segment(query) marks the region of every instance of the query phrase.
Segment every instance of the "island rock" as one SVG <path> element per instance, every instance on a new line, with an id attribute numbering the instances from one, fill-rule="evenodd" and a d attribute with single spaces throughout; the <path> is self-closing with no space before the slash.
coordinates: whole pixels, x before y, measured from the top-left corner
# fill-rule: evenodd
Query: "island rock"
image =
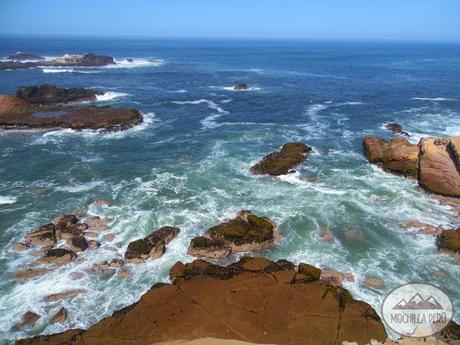
<path id="1" fill-rule="evenodd" d="M 40 86 L 32 86 L 19 88 L 16 93 L 16 97 L 20 98 L 27 101 L 32 104 L 58 104 L 72 102 L 91 101 L 95 101 L 97 95 L 102 95 L 103 92 L 81 88 L 59 88 L 54 85 L 49 85 L 45 84 Z"/>

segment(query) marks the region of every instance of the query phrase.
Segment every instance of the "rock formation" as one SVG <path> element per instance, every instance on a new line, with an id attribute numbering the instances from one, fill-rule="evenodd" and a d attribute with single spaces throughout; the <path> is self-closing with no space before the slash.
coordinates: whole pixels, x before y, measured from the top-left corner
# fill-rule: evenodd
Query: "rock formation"
<path id="1" fill-rule="evenodd" d="M 242 83 L 237 85 L 234 87 L 234 90 L 239 91 L 248 90 L 249 88 L 249 87 L 246 83 Z"/>
<path id="2" fill-rule="evenodd" d="M 460 147 L 460 137 L 444 138 L 423 138 L 418 145 L 412 144 L 405 138 L 393 138 L 390 142 L 374 137 L 366 137 L 364 140 L 364 148 L 367 156 L 370 162 L 376 163 L 385 170 L 391 172 L 417 178 L 420 186 L 430 192 L 446 196 L 456 197 L 460 197 L 460 161 L 459 157 Z"/>
<path id="3" fill-rule="evenodd" d="M 89 53 L 78 55 L 67 54 L 61 57 L 56 58 L 52 60 L 36 59 L 29 59 L 25 58 L 33 55 L 27 54 L 17 53 L 9 57 L 8 61 L 0 61 L 0 70 L 13 69 L 22 69 L 36 67 L 98 67 L 116 64 L 114 60 L 111 56 L 106 56 Z M 23 61 L 25 60 L 41 60 L 39 61 Z"/>
<path id="4" fill-rule="evenodd" d="M 389 130 L 392 131 L 393 134 L 397 134 L 406 136 L 410 136 L 408 132 L 404 131 L 403 130 L 401 125 L 397 123 L 389 123 L 384 126 Z"/>
<path id="5" fill-rule="evenodd" d="M 293 168 L 304 161 L 311 150 L 309 146 L 299 142 L 286 143 L 279 151 L 273 152 L 267 155 L 258 163 L 251 168 L 251 172 L 254 174 L 266 174 L 276 176 L 286 174 Z"/>
<path id="6" fill-rule="evenodd" d="M 83 101 L 95 101 L 97 95 L 101 95 L 105 93 L 95 90 L 91 90 L 83 88 L 59 88 L 54 85 L 42 84 L 44 85 L 38 86 L 22 87 L 17 90 L 16 97 L 20 98 L 27 101 L 32 104 L 56 104 Z"/>
<path id="7" fill-rule="evenodd" d="M 143 122 L 143 118 L 139 111 L 132 109 L 116 109 L 109 106 L 95 106 L 65 107 L 57 105 L 37 105 L 13 96 L 4 95 L 0 95 L 0 129 L 23 129 L 46 128 L 69 128 L 77 130 L 87 129 L 113 131 L 118 131 L 130 128 Z"/>
<path id="8" fill-rule="evenodd" d="M 116 344 L 121 345 L 153 344 L 165 341 L 189 340 L 207 337 L 242 340 L 257 343 L 287 345 L 305 344 L 318 345 L 341 344 L 346 340 L 364 344 L 372 339 L 383 341 L 388 337 L 378 315 L 367 303 L 354 300 L 346 289 L 332 287 L 318 280 L 318 270 L 308 265 L 296 270 L 293 264 L 285 260 L 275 262 L 260 258 L 245 258 L 225 268 L 200 260 L 188 264 L 176 263 L 170 272 L 172 284 L 156 284 L 136 303 L 99 322 L 87 330 L 70 330 L 56 335 L 36 337 L 17 341 L 17 345 L 59 344 L 86 345 Z"/>
<path id="9" fill-rule="evenodd" d="M 437 237 L 437 238 L 436 242 L 439 249 L 442 250 L 449 251 L 455 253 L 460 253 L 460 228 L 456 229 L 443 230 Z"/>
<path id="10" fill-rule="evenodd" d="M 134 241 L 129 244 L 125 254 L 125 259 L 129 262 L 139 263 L 149 258 L 155 259 L 160 257 L 164 254 L 167 244 L 179 234 L 180 229 L 175 227 L 165 226 L 153 232 L 145 238 Z"/>
<path id="11" fill-rule="evenodd" d="M 260 250 L 272 247 L 278 236 L 276 224 L 271 221 L 267 218 L 254 215 L 249 211 L 242 211 L 237 214 L 236 218 L 207 229 L 204 234 L 204 237 L 197 237 L 191 241 L 188 251 L 189 255 L 200 257 L 206 257 L 214 259 L 225 257 L 235 252 L 247 252 Z"/>
<path id="12" fill-rule="evenodd" d="M 41 56 L 34 54 L 21 52 L 17 52 L 13 54 L 12 54 L 7 57 L 7 60 L 19 61 L 34 60 L 44 60 L 45 58 Z"/>

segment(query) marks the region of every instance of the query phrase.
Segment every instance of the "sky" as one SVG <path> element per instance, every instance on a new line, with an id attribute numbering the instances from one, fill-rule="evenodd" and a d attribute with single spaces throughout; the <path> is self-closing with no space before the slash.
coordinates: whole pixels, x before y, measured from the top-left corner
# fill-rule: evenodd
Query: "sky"
<path id="1" fill-rule="evenodd" d="M 405 40 L 428 41 L 460 41 L 460 0 L 195 0 L 35 0 L 0 0 L 0 35 L 18 35 L 27 36 L 40 35 L 73 36 L 132 36 L 177 37 L 243 38 L 335 39 L 342 40 Z"/>

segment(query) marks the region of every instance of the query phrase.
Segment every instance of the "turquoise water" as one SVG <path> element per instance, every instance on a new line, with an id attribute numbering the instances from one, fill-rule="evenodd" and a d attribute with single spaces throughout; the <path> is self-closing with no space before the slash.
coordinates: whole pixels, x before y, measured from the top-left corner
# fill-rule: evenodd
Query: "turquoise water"
<path id="1" fill-rule="evenodd" d="M 279 224 L 282 240 L 274 247 L 258 254 L 274 259 L 284 258 L 353 274 L 356 281 L 345 283 L 355 297 L 370 303 L 378 310 L 385 294 L 399 284 L 416 281 L 430 282 L 443 288 L 460 308 L 460 266 L 453 258 L 437 253 L 433 237 L 409 234 L 401 225 L 410 219 L 437 225 L 459 224 L 452 211 L 424 194 L 414 181 L 385 173 L 367 163 L 362 153 L 362 138 L 372 133 L 389 139 L 390 133 L 382 127 L 388 122 L 400 122 L 414 142 L 426 135 L 460 135 L 460 46 L 382 43 L 138 40 L 96 40 L 0 39 L 0 57 L 21 50 L 49 56 L 86 52 L 112 55 L 121 65 L 114 68 L 38 68 L 21 71 L 0 71 L 0 92 L 13 94 L 19 86 L 47 83 L 68 87 L 94 87 L 108 93 L 96 103 L 118 107 L 134 107 L 145 113 L 145 122 L 138 127 L 119 133 L 75 132 L 71 130 L 1 132 L 0 140 L 0 342 L 41 333 L 52 333 L 75 327 L 86 328 L 115 311 L 138 300 L 155 282 L 168 281 L 168 270 L 178 260 L 193 261 L 186 253 L 189 241 L 204 230 L 243 209 L 267 216 Z M 102 248 L 78 255 L 86 261 L 60 268 L 40 278 L 21 283 L 13 281 L 11 273 L 35 259 L 30 253 L 15 253 L 12 247 L 34 228 L 60 214 L 76 212 L 110 218 L 110 230 L 117 238 L 112 242 L 101 240 Z M 141 265 L 128 265 L 134 276 L 123 280 L 114 275 L 87 274 L 82 280 L 71 280 L 71 272 L 80 272 L 92 264 L 122 256 L 129 242 L 165 225 L 179 226 L 183 232 L 168 246 L 165 256 Z M 249 167 L 266 154 L 289 141 L 304 141 L 315 150 L 295 174 L 276 178 L 250 175 Z M 28 309 L 45 316 L 31 330 L 17 331 L 11 329 Z M 52 303 L 43 302 L 44 295 L 82 287 L 88 291 L 74 299 Z M 69 311 L 69 318 L 64 324 L 48 325 L 46 315 L 53 315 L 62 305 Z M 382 278 L 386 283 L 382 291 L 362 287 L 366 275 Z M 320 229 L 328 227 L 335 236 L 334 242 L 325 242 L 320 235 Z M 243 82 L 252 86 L 248 92 L 234 92 L 230 87 Z M 97 207 L 91 204 L 96 198 L 110 201 L 111 207 Z M 446 273 L 443 279 L 432 273 L 438 269 Z"/>

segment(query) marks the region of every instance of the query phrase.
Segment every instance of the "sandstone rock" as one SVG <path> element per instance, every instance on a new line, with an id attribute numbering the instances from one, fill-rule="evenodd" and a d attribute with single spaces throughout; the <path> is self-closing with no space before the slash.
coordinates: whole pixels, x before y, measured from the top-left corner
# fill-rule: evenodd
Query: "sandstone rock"
<path id="1" fill-rule="evenodd" d="M 124 269 L 122 269 L 117 272 L 117 276 L 120 278 L 127 278 L 132 276 L 132 272 L 128 271 L 130 270 Z"/>
<path id="2" fill-rule="evenodd" d="M 85 220 L 85 222 L 87 225 L 89 230 L 92 231 L 104 231 L 109 229 L 108 225 L 105 222 L 107 221 L 98 216 L 96 216 Z"/>
<path id="3" fill-rule="evenodd" d="M 221 239 L 211 239 L 204 237 L 197 237 L 192 240 L 188 248 L 188 255 L 199 257 L 207 257 L 213 259 L 218 259 L 226 257 L 230 255 L 232 251 L 231 246 L 227 245 L 225 241 Z"/>
<path id="4" fill-rule="evenodd" d="M 59 88 L 54 85 L 50 85 L 44 84 L 45 85 L 38 86 L 22 87 L 17 90 L 16 96 L 29 102 L 32 104 L 55 104 L 72 102 L 83 101 L 96 101 L 96 95 L 104 94 L 102 92 L 98 91 L 81 88 Z"/>
<path id="5" fill-rule="evenodd" d="M 257 259 L 252 263 L 249 257 L 241 261 L 225 267 L 213 265 L 200 259 L 188 264 L 177 263 L 171 270 L 174 284 L 156 284 L 136 303 L 95 324 L 86 331 L 73 330 L 52 336 L 44 336 L 19 341 L 17 345 L 60 344 L 70 342 L 74 345 L 101 345 L 106 344 L 131 345 L 150 344 L 198 339 L 208 337 L 241 340 L 260 344 L 321 345 L 340 344 L 347 340 L 367 345 L 372 339 L 383 341 L 388 337 L 377 313 L 366 303 L 354 300 L 346 290 L 333 288 L 319 281 L 290 283 L 298 273 L 284 260 L 278 263 Z"/>
<path id="6" fill-rule="evenodd" d="M 344 273 L 332 270 L 321 269 L 321 275 L 320 280 L 334 287 L 341 287 L 343 283 L 343 282 L 347 281 L 350 282 L 354 282 L 355 280 L 353 274 L 349 273 Z"/>
<path id="7" fill-rule="evenodd" d="M 376 289 L 380 289 L 384 287 L 384 282 L 382 279 L 373 277 L 368 277 L 366 276 L 364 281 L 363 284 L 368 287 Z"/>
<path id="8" fill-rule="evenodd" d="M 289 173 L 292 168 L 305 161 L 308 153 L 312 151 L 310 147 L 302 143 L 288 143 L 282 146 L 281 151 L 276 151 L 271 153 L 266 156 L 258 163 L 251 168 L 251 172 L 254 174 L 266 174 L 276 176 Z"/>
<path id="9" fill-rule="evenodd" d="M 364 147 L 367 157 L 371 163 L 376 163 L 385 170 L 391 172 L 401 174 L 407 176 L 416 177 L 418 172 L 418 166 L 419 148 L 416 144 L 411 144 L 406 138 L 393 138 L 390 142 L 374 137 L 366 137 L 364 141 Z"/>
<path id="10" fill-rule="evenodd" d="M 67 240 L 67 244 L 70 246 L 73 251 L 77 252 L 81 252 L 85 251 L 88 247 L 88 244 L 85 238 L 86 237 L 80 236 L 78 237 L 73 237 Z"/>
<path id="11" fill-rule="evenodd" d="M 66 215 L 62 215 L 54 219 L 53 222 L 57 228 L 62 228 L 73 225 L 77 224 L 79 220 L 79 217 L 76 215 L 72 214 L 68 214 Z"/>
<path id="12" fill-rule="evenodd" d="M 25 243 L 17 243 L 15 246 L 15 250 L 18 251 L 24 251 L 29 249 L 30 247 L 30 245 Z"/>
<path id="13" fill-rule="evenodd" d="M 239 84 L 234 87 L 234 90 L 241 91 L 250 89 L 249 88 L 249 86 L 247 84 L 243 83 Z"/>
<path id="14" fill-rule="evenodd" d="M 452 140 L 447 138 L 442 139 L 430 138 L 425 138 L 420 141 L 420 148 L 419 179 L 419 183 L 422 187 L 431 192 L 448 196 L 460 197 L 460 173 L 455 161 L 453 158 L 455 154 L 452 150 L 451 146 Z"/>
<path id="15" fill-rule="evenodd" d="M 88 242 L 87 240 L 88 246 L 88 248 L 93 249 L 99 248 L 101 246 L 100 242 L 99 242 L 95 240 L 89 240 Z"/>
<path id="16" fill-rule="evenodd" d="M 443 227 L 439 226 L 435 226 L 430 224 L 425 223 L 414 220 L 406 222 L 403 226 L 407 229 L 417 229 L 417 232 L 422 234 L 429 235 L 438 235 L 444 230 Z"/>
<path id="17" fill-rule="evenodd" d="M 21 61 L 28 60 L 44 60 L 45 58 L 41 56 L 34 54 L 22 52 L 17 52 L 13 54 L 12 54 L 7 57 L 7 60 Z"/>
<path id="18" fill-rule="evenodd" d="M 306 264 L 302 263 L 298 265 L 298 273 L 303 275 L 302 280 L 302 281 L 309 282 L 317 281 L 320 279 L 321 275 L 321 270 L 313 266 Z M 299 278 L 295 279 L 298 280 Z"/>
<path id="19" fill-rule="evenodd" d="M 5 130 L 12 129 L 56 128 L 70 128 L 76 130 L 89 129 L 111 131 L 118 131 L 130 128 L 143 122 L 143 117 L 139 111 L 132 109 L 116 109 L 109 106 L 84 106 L 72 107 L 56 105 L 36 105 L 15 97 L 0 95 L 0 128 Z"/>
<path id="20" fill-rule="evenodd" d="M 17 280 L 25 280 L 41 276 L 51 271 L 50 269 L 40 268 L 28 268 L 30 269 L 25 269 L 17 271 L 14 274 L 14 278 Z"/>
<path id="21" fill-rule="evenodd" d="M 49 245 L 53 245 L 56 243 L 55 228 L 54 224 L 50 223 L 41 226 L 37 229 L 33 231 L 25 237 L 26 241 L 27 241 L 32 244 L 37 245 L 45 246 Z"/>
<path id="22" fill-rule="evenodd" d="M 65 321 L 67 318 L 67 312 L 65 308 L 63 307 L 61 308 L 60 308 L 58 312 L 51 317 L 50 323 L 54 324 L 55 323 L 59 323 Z"/>
<path id="23" fill-rule="evenodd" d="M 52 264 L 63 265 L 67 264 L 76 259 L 77 256 L 76 253 L 70 250 L 65 249 L 61 248 L 58 248 L 54 249 L 50 249 L 45 252 L 45 255 L 37 260 L 37 263 L 45 263 Z"/>
<path id="24" fill-rule="evenodd" d="M 450 251 L 456 253 L 460 253 L 460 228 L 457 229 L 445 230 L 441 232 L 438 236 L 436 241 L 437 245 L 440 250 L 445 250 Z"/>
<path id="25" fill-rule="evenodd" d="M 64 299 L 71 298 L 75 297 L 83 293 L 86 293 L 86 290 L 82 289 L 72 289 L 74 290 L 70 290 L 63 292 L 49 295 L 44 298 L 44 301 L 48 302 L 52 302 Z"/>
<path id="26" fill-rule="evenodd" d="M 113 241 L 115 239 L 115 235 L 111 234 L 107 234 L 102 237 L 107 241 Z"/>
<path id="27" fill-rule="evenodd" d="M 123 260 L 119 259 L 112 259 L 110 263 L 109 262 L 110 267 L 119 268 L 123 266 L 124 266 L 125 262 Z"/>
<path id="28" fill-rule="evenodd" d="M 23 328 L 27 326 L 31 326 L 35 324 L 41 317 L 40 315 L 34 312 L 29 311 L 24 314 L 20 323 L 16 324 L 16 328 Z"/>
<path id="29" fill-rule="evenodd" d="M 125 254 L 125 259 L 129 262 L 138 262 L 146 259 L 151 258 L 155 259 L 161 257 L 165 251 L 165 246 L 174 238 L 175 238 L 180 231 L 180 229 L 175 227 L 165 226 L 155 231 L 145 238 L 134 241 L 129 244 Z"/>

